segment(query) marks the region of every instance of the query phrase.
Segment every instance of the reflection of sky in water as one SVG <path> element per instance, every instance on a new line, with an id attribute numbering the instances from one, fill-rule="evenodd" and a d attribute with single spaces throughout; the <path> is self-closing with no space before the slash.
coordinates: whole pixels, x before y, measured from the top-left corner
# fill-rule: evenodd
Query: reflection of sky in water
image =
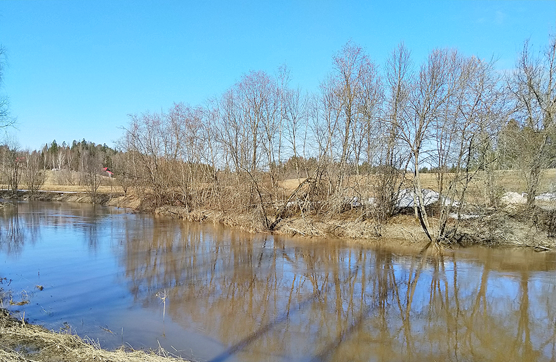
<path id="1" fill-rule="evenodd" d="M 290 238 L 245 234 L 229 229 L 125 213 L 121 210 L 86 205 L 47 203 L 24 203 L 19 205 L 17 223 L 13 212 L 5 211 L 1 222 L 3 237 L 0 247 L 0 275 L 13 279 L 10 287 L 13 291 L 27 291 L 31 304 L 9 308 L 25 312 L 26 318 L 57 330 L 67 321 L 77 333 L 100 341 L 102 346 L 113 347 L 129 342 L 136 348 L 162 346 L 171 352 L 199 360 L 323 360 L 367 360 L 374 355 L 377 360 L 434 359 L 454 359 L 454 340 L 458 341 L 459 357 L 477 356 L 492 360 L 504 360 L 509 354 L 494 355 L 492 351 L 513 351 L 511 355 L 541 360 L 556 356 L 552 344 L 543 344 L 556 323 L 555 254 L 472 249 L 446 251 L 442 257 L 421 257 L 325 240 L 294 240 Z M 156 294 L 164 291 L 168 293 L 165 307 Z M 526 329 L 530 340 L 516 336 Z M 35 285 L 43 285 L 45 289 L 38 292 Z M 494 333 L 500 340 L 489 340 Z"/>

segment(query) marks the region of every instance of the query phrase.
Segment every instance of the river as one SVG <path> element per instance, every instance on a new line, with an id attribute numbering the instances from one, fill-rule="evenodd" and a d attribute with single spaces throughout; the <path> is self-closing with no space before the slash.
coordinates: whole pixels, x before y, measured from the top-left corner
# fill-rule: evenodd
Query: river
<path id="1" fill-rule="evenodd" d="M 20 317 L 54 330 L 65 330 L 90 339 L 109 349 L 124 345 L 134 348 L 163 348 L 169 353 L 197 361 L 422 361 L 426 360 L 459 361 L 554 361 L 556 357 L 556 252 L 480 248 L 419 252 L 382 245 L 369 246 L 324 239 L 301 239 L 260 234 L 246 234 L 234 229 L 130 213 L 120 209 L 81 204 L 46 202 L 21 202 L 0 209 L 0 275 L 5 296 L 4 306 Z M 24 305 L 9 305 L 10 297 L 13 302 L 30 301 Z"/>

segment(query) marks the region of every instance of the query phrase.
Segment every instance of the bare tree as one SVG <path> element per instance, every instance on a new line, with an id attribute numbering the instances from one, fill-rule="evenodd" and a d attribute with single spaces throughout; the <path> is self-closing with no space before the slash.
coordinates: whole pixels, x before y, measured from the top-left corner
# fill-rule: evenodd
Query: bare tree
<path id="1" fill-rule="evenodd" d="M 285 139 L 289 144 L 295 164 L 296 175 L 299 180 L 300 176 L 300 168 L 299 159 L 306 156 L 304 152 L 308 131 L 307 122 L 308 118 L 306 112 L 307 100 L 302 98 L 299 89 L 290 89 L 285 86 L 282 90 L 282 110 L 285 123 L 284 127 L 286 131 Z"/>
<path id="2" fill-rule="evenodd" d="M 3 177 L 9 188 L 13 194 L 16 194 L 20 186 L 25 160 L 25 156 L 19 149 L 17 143 L 13 141 L 9 141 L 9 144 L 2 145 L 2 165 Z"/>
<path id="3" fill-rule="evenodd" d="M 440 201 L 436 239 L 441 240 L 455 234 L 457 230 L 461 211 L 465 204 L 467 190 L 472 179 L 481 171 L 486 177 L 486 191 L 490 205 L 495 203 L 494 188 L 494 143 L 507 114 L 499 85 L 499 78 L 494 71 L 493 63 L 482 61 L 474 57 L 467 58 L 459 56 L 454 60 L 457 67 L 457 78 L 454 79 L 455 85 L 452 95 L 442 107 L 441 112 L 434 123 L 434 129 L 436 144 L 434 155 Z M 457 210 L 457 220 L 448 231 L 448 215 Z"/>
<path id="4" fill-rule="evenodd" d="M 193 108 L 182 104 L 176 104 L 166 116 L 168 132 L 176 139 L 175 154 L 172 158 L 175 164 L 175 168 L 172 176 L 176 178 L 174 182 L 180 191 L 180 196 L 179 201 L 188 209 L 193 206 L 190 202 L 192 191 L 199 186 L 201 180 L 204 176 L 203 173 L 204 169 L 201 165 L 202 154 L 204 150 L 201 133 L 203 118 L 203 109 L 200 107 Z M 202 203 L 202 193 L 197 193 L 195 203 Z"/>
<path id="5" fill-rule="evenodd" d="M 165 151 L 171 155 L 173 150 L 167 143 L 165 144 L 163 136 L 165 132 L 163 126 L 163 117 L 158 114 L 145 113 L 140 115 L 130 115 L 130 124 L 125 130 L 124 140 L 122 142 L 125 146 L 127 151 L 132 153 L 135 174 L 139 182 L 148 186 L 152 189 L 156 205 L 160 205 L 165 193 L 168 189 L 170 180 L 165 173 L 166 168 Z"/>
<path id="6" fill-rule="evenodd" d="M 218 139 L 224 150 L 227 165 L 236 173 L 237 185 L 236 192 L 240 194 L 242 189 L 247 193 L 243 199 L 244 204 L 246 200 L 248 205 L 256 205 L 260 211 L 261 219 L 265 228 L 270 225 L 266 204 L 271 193 L 263 191 L 263 182 L 264 170 L 269 174 L 272 188 L 276 185 L 276 167 L 279 160 L 277 156 L 278 148 L 276 144 L 279 139 L 277 135 L 281 127 L 280 96 L 276 81 L 263 72 L 252 72 L 242 77 L 241 81 L 225 93 L 220 102 L 220 127 Z M 244 189 L 245 184 L 249 184 L 249 190 Z M 266 163 L 263 161 L 266 155 Z"/>
<path id="7" fill-rule="evenodd" d="M 434 50 L 429 56 L 426 63 L 422 65 L 418 74 L 408 74 L 412 80 L 409 106 L 396 123 L 400 139 L 410 150 L 413 163 L 412 167 L 414 175 L 413 179 L 414 205 L 416 214 L 428 238 L 432 240 L 430 233 L 430 225 L 425 207 L 425 203 L 419 171 L 424 158 L 429 157 L 428 143 L 431 139 L 433 134 L 433 122 L 439 115 L 441 108 L 451 95 L 454 87 L 452 75 L 455 70 L 453 61 L 456 54 L 446 50 Z"/>
<path id="8" fill-rule="evenodd" d="M 36 151 L 31 152 L 26 152 L 25 163 L 25 168 L 23 172 L 23 181 L 29 191 L 33 194 L 41 188 L 45 182 L 46 176 L 41 163 L 42 159 L 41 155 Z"/>
<path id="9" fill-rule="evenodd" d="M 202 116 L 203 120 L 199 135 L 203 150 L 199 150 L 199 156 L 200 162 L 208 165 L 205 176 L 210 186 L 208 191 L 209 195 L 208 199 L 209 203 L 215 202 L 222 209 L 222 183 L 218 175 L 218 170 L 226 164 L 222 157 L 224 153 L 218 142 L 219 110 L 217 100 L 211 100 L 202 111 Z"/>
<path id="10" fill-rule="evenodd" d="M 102 163 L 102 156 L 100 153 L 90 150 L 86 150 L 83 156 L 85 168 L 85 175 L 84 175 L 87 188 L 87 192 L 90 197 L 93 204 L 99 203 L 99 197 L 98 190 L 102 183 L 102 178 L 101 173 L 103 164 Z"/>
<path id="11" fill-rule="evenodd" d="M 556 36 L 554 36 L 545 50 L 539 56 L 533 55 L 529 42 L 526 42 L 517 62 L 516 69 L 507 82 L 515 103 L 515 111 L 514 118 L 520 122 L 523 131 L 519 133 L 521 139 L 517 140 L 519 147 L 519 160 L 526 179 L 527 195 L 527 203 L 529 207 L 533 206 L 535 198 L 537 194 L 540 177 L 544 169 L 548 168 L 556 156 L 551 149 L 555 134 L 556 110 Z"/>
<path id="12" fill-rule="evenodd" d="M 387 219 L 397 212 L 397 205 L 401 188 L 404 182 L 410 156 L 406 146 L 401 141 L 400 134 L 401 130 L 400 125 L 405 117 L 408 117 L 413 80 L 413 74 L 410 51 L 401 43 L 392 53 L 387 62 L 385 74 L 385 80 L 387 87 L 385 102 L 385 112 L 382 120 L 383 126 L 381 127 L 383 148 L 380 157 L 380 169 L 376 176 L 375 211 L 380 221 Z"/>
<path id="13" fill-rule="evenodd" d="M 352 158 L 355 172 L 360 159 L 363 142 L 366 136 L 370 134 L 370 128 L 375 120 L 382 95 L 381 81 L 376 68 L 362 48 L 352 43 L 348 42 L 337 55 L 333 56 L 333 72 L 321 86 L 323 93 L 323 102 L 325 109 L 325 116 L 329 125 L 329 138 L 338 137 L 337 143 L 339 147 L 340 183 L 347 171 L 347 164 Z"/>
<path id="14" fill-rule="evenodd" d="M 0 95 L 0 129 L 14 124 L 15 120 L 9 116 L 9 102 L 7 96 Z M 3 72 L 5 67 L 6 61 L 6 53 L 5 48 L 0 45 L 0 88 L 3 83 Z"/>
<path id="15" fill-rule="evenodd" d="M 412 161 L 414 206 L 415 212 L 425 233 L 430 240 L 440 241 L 448 235 L 446 228 L 448 215 L 456 203 L 454 199 L 459 199 L 461 204 L 472 175 L 470 169 L 473 155 L 479 143 L 475 136 L 480 130 L 484 131 L 488 129 L 487 122 L 491 121 L 489 110 L 492 93 L 497 81 L 492 80 L 492 67 L 474 58 L 466 58 L 451 50 L 435 50 L 430 53 L 426 63 L 422 65 L 418 73 L 414 73 L 405 66 L 396 68 L 405 71 L 397 73 L 404 76 L 404 82 L 394 81 L 394 94 L 401 94 L 406 96 L 402 109 L 391 108 L 391 124 L 397 126 L 396 135 L 410 151 Z M 438 222 L 433 228 L 430 222 L 421 181 L 420 169 L 425 164 L 437 169 L 440 211 Z M 397 57 L 407 64 L 409 58 L 400 51 Z M 446 179 L 448 167 L 452 168 L 450 178 Z M 396 79 L 396 72 L 392 72 L 390 79 Z"/>
<path id="16" fill-rule="evenodd" d="M 223 95 L 220 105 L 223 130 L 220 138 L 232 159 L 236 170 L 247 170 L 254 173 L 261 165 L 261 157 L 266 151 L 267 159 L 266 168 L 270 168 L 275 160 L 275 132 L 277 128 L 277 121 L 276 86 L 275 82 L 265 72 L 251 72 L 241 78 L 243 79 Z"/>
<path id="17" fill-rule="evenodd" d="M 128 191 L 136 182 L 135 177 L 133 170 L 133 151 L 126 152 L 124 151 L 116 154 L 113 158 L 113 167 L 114 177 L 116 181 L 122 188 L 126 196 Z"/>

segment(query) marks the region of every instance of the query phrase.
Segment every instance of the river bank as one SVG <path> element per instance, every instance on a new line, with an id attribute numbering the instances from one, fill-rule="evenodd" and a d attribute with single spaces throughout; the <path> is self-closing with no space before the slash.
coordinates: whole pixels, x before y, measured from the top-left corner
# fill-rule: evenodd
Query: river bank
<path id="1" fill-rule="evenodd" d="M 451 247 L 477 245 L 493 247 L 530 247 L 539 251 L 556 250 L 556 239 L 553 234 L 556 220 L 552 205 L 542 201 L 533 211 L 525 209 L 522 199 L 514 195 L 503 199 L 505 203 L 497 209 L 489 209 L 487 213 L 460 216 L 458 234 L 441 242 Z M 358 209 L 354 208 L 336 216 L 320 215 L 306 215 L 295 213 L 283 218 L 271 233 L 282 235 L 325 238 L 330 237 L 339 238 L 359 243 L 381 243 L 385 240 L 403 245 L 412 244 L 417 247 L 426 245 L 428 240 L 411 208 L 380 224 L 370 218 L 362 218 Z M 251 233 L 268 232 L 265 228 L 259 212 L 242 212 L 203 208 L 191 210 L 181 206 L 165 205 L 156 207 L 148 197 L 139 197 L 131 192 L 104 192 L 96 194 L 96 204 L 129 209 L 135 212 L 142 212 L 194 222 L 210 222 L 240 229 Z M 32 194 L 26 191 L 20 191 L 15 195 L 7 191 L 0 191 L 0 198 L 7 199 L 92 203 L 92 198 L 87 192 L 47 190 Z M 451 223 L 455 223 L 457 216 L 452 215 Z M 431 221 L 435 223 L 434 213 Z"/>
<path id="2" fill-rule="evenodd" d="M 0 361 L 10 362 L 47 361 L 86 362 L 92 361 L 129 362 L 169 362 L 186 361 L 182 359 L 171 356 L 168 352 L 162 349 L 158 351 L 137 351 L 121 348 L 114 351 L 109 351 L 101 349 L 99 344 L 89 339 L 83 339 L 72 333 L 71 328 L 60 332 L 50 331 L 40 326 L 27 323 L 23 320 L 18 320 L 13 317 L 5 310 L 0 308 Z"/>

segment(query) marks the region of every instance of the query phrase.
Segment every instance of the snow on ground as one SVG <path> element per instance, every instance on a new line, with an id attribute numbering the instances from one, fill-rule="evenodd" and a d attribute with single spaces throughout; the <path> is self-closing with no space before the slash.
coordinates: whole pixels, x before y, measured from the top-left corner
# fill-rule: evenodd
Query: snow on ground
<path id="1" fill-rule="evenodd" d="M 541 194 L 535 197 L 535 200 L 540 201 L 556 201 L 556 194 L 552 193 L 543 193 L 545 194 Z"/>
<path id="2" fill-rule="evenodd" d="M 501 202 L 507 204 L 525 204 L 527 200 L 526 198 L 527 197 L 522 194 L 515 192 L 507 192 L 501 197 Z"/>
<path id="3" fill-rule="evenodd" d="M 515 192 L 507 192 L 502 196 L 501 201 L 506 204 L 525 204 L 527 201 L 527 194 L 522 192 L 522 194 Z M 556 201 L 556 193 L 544 193 L 535 197 L 535 201 Z"/>

